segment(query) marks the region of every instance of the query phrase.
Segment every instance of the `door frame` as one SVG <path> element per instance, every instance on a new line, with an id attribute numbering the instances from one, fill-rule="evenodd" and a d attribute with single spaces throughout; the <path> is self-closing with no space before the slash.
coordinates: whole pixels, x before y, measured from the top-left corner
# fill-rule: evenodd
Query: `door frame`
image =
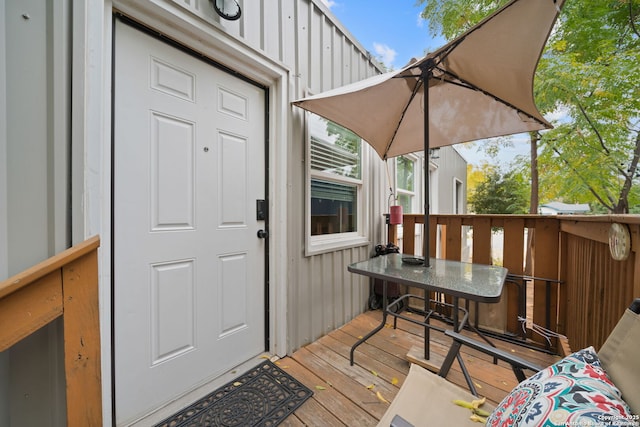
<path id="1" fill-rule="evenodd" d="M 206 58 L 220 64 L 234 74 L 265 88 L 266 103 L 265 107 L 266 121 L 265 182 L 268 205 L 268 216 L 265 225 L 270 228 L 265 253 L 265 285 L 268 292 L 265 297 L 267 333 L 266 351 L 281 358 L 287 354 L 287 326 L 286 317 L 287 295 L 287 257 L 270 257 L 269 253 L 276 253 L 274 242 L 278 242 L 278 250 L 287 253 L 287 203 L 287 169 L 275 165 L 287 165 L 289 161 L 289 98 L 292 82 L 285 66 L 248 46 L 224 31 L 213 22 L 204 22 L 183 7 L 168 0 L 114 0 L 113 4 L 105 2 L 102 28 L 98 31 L 106 43 L 101 46 L 103 54 L 102 62 L 108 65 L 103 77 L 106 82 L 102 88 L 104 103 L 97 106 L 86 101 L 79 105 L 85 115 L 102 115 L 105 127 L 101 127 L 104 145 L 87 145 L 75 153 L 90 157 L 87 165 L 94 164 L 96 157 L 100 159 L 101 184 L 93 187 L 89 185 L 94 178 L 76 175 L 76 185 L 84 187 L 86 192 L 84 203 L 96 202 L 88 207 L 86 215 L 74 218 L 74 226 L 87 230 L 100 229 L 102 237 L 100 295 L 102 301 L 101 320 L 103 375 L 103 394 L 104 422 L 109 423 L 115 421 L 115 371 L 113 367 L 113 273 L 113 162 L 112 158 L 113 140 L 113 77 L 112 67 L 115 50 L 113 32 L 114 14 L 119 13 L 166 36 L 172 42 L 193 52 L 199 57 L 205 57 L 199 52 L 207 52 Z M 96 123 L 92 123 L 88 133 L 97 132 Z M 86 22 L 95 22 L 96 15 L 86 17 Z"/>

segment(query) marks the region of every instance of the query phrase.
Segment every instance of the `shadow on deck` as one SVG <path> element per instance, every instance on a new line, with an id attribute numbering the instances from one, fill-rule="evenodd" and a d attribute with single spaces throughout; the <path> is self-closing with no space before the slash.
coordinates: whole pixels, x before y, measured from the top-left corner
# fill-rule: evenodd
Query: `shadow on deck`
<path id="1" fill-rule="evenodd" d="M 349 323 L 277 362 L 278 365 L 314 391 L 314 396 L 285 421 L 282 425 L 289 426 L 307 425 L 312 426 L 375 426 L 389 405 L 382 400 L 392 401 L 407 376 L 410 364 L 405 357 L 412 347 L 423 343 L 423 329 L 409 322 L 398 319 L 398 329 L 393 329 L 392 323 L 359 347 L 355 354 L 355 366 L 349 366 L 349 348 L 360 338 L 380 323 L 381 311 L 371 311 L 360 315 Z M 495 366 L 489 357 L 474 350 L 463 347 L 463 357 L 480 395 L 497 404 L 517 383 L 511 368 L 503 362 Z M 555 362 L 559 357 L 496 340 L 492 340 L 498 347 L 527 359 L 541 366 L 547 366 Z M 442 333 L 431 331 L 431 351 L 445 356 L 451 342 Z M 446 379 L 467 389 L 459 364 L 455 362 Z"/>

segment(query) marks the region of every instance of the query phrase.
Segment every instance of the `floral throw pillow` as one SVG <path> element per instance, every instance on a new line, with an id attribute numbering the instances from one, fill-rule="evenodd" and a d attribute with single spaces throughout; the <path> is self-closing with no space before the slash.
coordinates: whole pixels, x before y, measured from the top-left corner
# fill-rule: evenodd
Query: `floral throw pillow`
<path id="1" fill-rule="evenodd" d="M 611 381 L 602 367 L 593 347 L 589 347 L 565 358 L 520 383 L 502 401 L 487 419 L 487 426 L 640 426 L 638 416 L 632 414 L 627 404 L 622 400 L 620 392 Z"/>

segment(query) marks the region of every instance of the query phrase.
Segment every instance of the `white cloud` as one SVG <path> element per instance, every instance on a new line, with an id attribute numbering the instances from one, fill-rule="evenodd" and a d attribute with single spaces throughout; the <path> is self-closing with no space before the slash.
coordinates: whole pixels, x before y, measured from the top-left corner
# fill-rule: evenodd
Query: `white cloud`
<path id="1" fill-rule="evenodd" d="M 568 120 L 568 108 L 564 107 L 565 106 L 561 106 L 554 110 L 555 111 L 550 112 L 545 115 L 545 119 L 553 123 L 566 123 Z"/>
<path id="2" fill-rule="evenodd" d="M 397 54 L 395 50 L 386 45 L 378 43 L 373 43 L 374 50 L 377 56 L 379 56 L 382 61 L 386 66 L 390 67 L 395 59 Z"/>
<path id="3" fill-rule="evenodd" d="M 337 3 L 334 0 L 320 0 L 330 9 Z"/>
<path id="4" fill-rule="evenodd" d="M 419 12 L 417 16 L 417 27 L 419 28 L 423 28 L 426 22 L 426 21 L 422 16 L 422 12 Z"/>

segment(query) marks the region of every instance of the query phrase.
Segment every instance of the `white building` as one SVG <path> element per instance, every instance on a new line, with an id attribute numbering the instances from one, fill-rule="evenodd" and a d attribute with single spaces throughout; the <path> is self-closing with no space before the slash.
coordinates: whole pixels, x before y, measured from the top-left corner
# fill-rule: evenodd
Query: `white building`
<path id="1" fill-rule="evenodd" d="M 545 215 L 553 215 L 576 214 L 587 214 L 590 212 L 590 208 L 589 204 L 569 204 L 561 202 L 549 202 L 551 203 L 541 204 L 539 208 L 539 213 Z"/>
<path id="2" fill-rule="evenodd" d="M 312 128 L 313 118 L 289 103 L 296 99 L 356 81 L 380 72 L 380 67 L 319 0 L 243 1 L 239 20 L 226 20 L 217 14 L 210 0 L 0 0 L 0 237 L 0 279 L 7 278 L 91 236 L 100 235 L 100 303 L 103 404 L 103 425 L 127 425 L 141 420 L 190 391 L 192 396 L 232 369 L 249 365 L 263 352 L 283 356 L 347 322 L 366 308 L 369 281 L 346 272 L 347 264 L 369 257 L 373 245 L 386 242 L 384 220 L 389 188 L 385 166 L 365 142 L 340 149 L 322 137 L 325 128 Z M 56 322 L 0 354 L 0 426 L 61 426 L 65 424 L 63 359 L 60 322 Z M 461 212 L 466 203 L 466 165 L 445 166 L 448 149 L 441 149 L 441 160 L 431 161 L 433 212 Z M 411 206 L 422 207 L 420 178 L 397 190 Z M 400 169 L 410 167 L 420 176 L 421 156 L 407 156 Z M 339 165 L 325 161 L 340 153 Z"/>

